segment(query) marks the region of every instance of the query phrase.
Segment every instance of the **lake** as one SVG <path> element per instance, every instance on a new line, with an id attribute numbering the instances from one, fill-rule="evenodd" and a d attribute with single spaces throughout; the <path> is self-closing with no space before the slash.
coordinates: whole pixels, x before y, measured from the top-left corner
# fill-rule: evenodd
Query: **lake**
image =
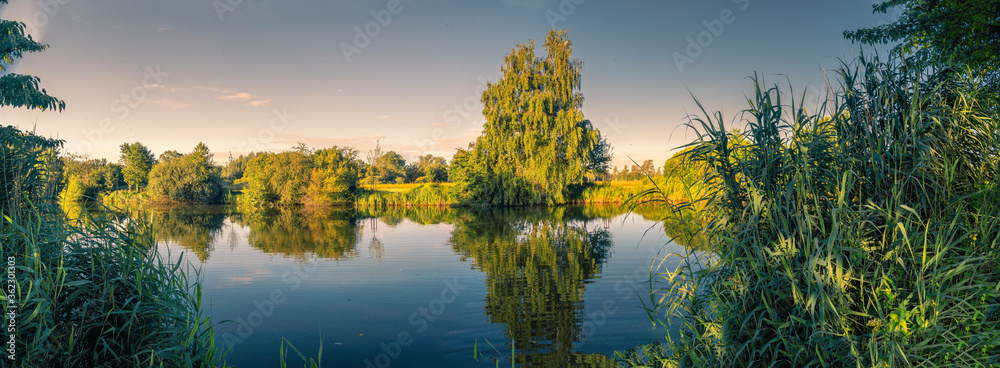
<path id="1" fill-rule="evenodd" d="M 204 308 L 217 324 L 217 345 L 231 349 L 226 360 L 233 367 L 279 366 L 279 347 L 284 336 L 308 357 L 316 357 L 321 341 L 324 366 L 349 367 L 392 367 L 497 366 L 508 366 L 513 352 L 518 367 L 607 366 L 614 351 L 663 340 L 667 330 L 652 326 L 640 302 L 655 254 L 684 250 L 669 239 L 653 215 L 628 215 L 617 207 L 581 206 L 481 210 L 438 208 L 410 208 L 372 213 L 347 209 L 293 210 L 241 214 L 224 207 L 200 206 L 151 211 L 160 253 L 176 259 L 180 254 L 200 270 Z M 287 354 L 290 365 L 299 366 L 302 362 L 294 352 Z"/>

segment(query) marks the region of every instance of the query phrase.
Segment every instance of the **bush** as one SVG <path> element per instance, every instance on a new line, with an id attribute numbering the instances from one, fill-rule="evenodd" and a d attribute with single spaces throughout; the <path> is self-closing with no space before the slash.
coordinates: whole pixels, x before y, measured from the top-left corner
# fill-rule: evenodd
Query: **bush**
<path id="1" fill-rule="evenodd" d="M 170 201 L 197 204 L 206 204 L 219 203 L 224 195 L 224 184 L 221 178 L 218 168 L 214 167 L 202 157 L 194 154 L 184 155 L 184 156 L 157 163 L 150 172 L 148 190 L 150 198 Z"/>

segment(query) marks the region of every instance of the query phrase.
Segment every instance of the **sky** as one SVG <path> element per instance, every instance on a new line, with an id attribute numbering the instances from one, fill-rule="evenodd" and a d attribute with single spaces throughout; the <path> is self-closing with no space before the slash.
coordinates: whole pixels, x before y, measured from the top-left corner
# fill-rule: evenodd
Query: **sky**
<path id="1" fill-rule="evenodd" d="M 536 40 L 536 54 L 543 55 L 542 42 L 548 29 L 568 29 L 574 57 L 582 60 L 583 113 L 612 143 L 615 166 L 652 159 L 658 166 L 697 135 L 684 127 L 688 115 L 698 111 L 694 96 L 710 110 L 721 110 L 729 123 L 741 126 L 736 119 L 754 85 L 747 77 L 758 73 L 768 84 L 792 85 L 794 93 L 817 101 L 828 75 L 861 52 L 859 46 L 843 39 L 843 31 L 892 22 L 893 14 L 872 14 L 873 1 L 761 0 L 604 1 L 600 0 L 374 0 L 370 1 L 180 0 L 162 1 L 14 0 L 0 7 L 0 19 L 26 22 L 29 34 L 50 48 L 18 60 L 7 72 L 38 76 L 46 92 L 67 102 L 64 112 L 0 108 L 0 123 L 65 140 L 64 151 L 117 162 L 122 142 L 142 142 L 157 155 L 167 149 L 187 153 L 200 141 L 210 146 L 218 163 L 251 151 L 285 151 L 301 142 L 313 148 L 351 145 L 363 154 L 379 143 L 384 151 L 395 150 L 409 161 L 426 153 L 449 158 L 478 137 L 484 123 L 479 98 L 487 82 L 498 80 L 504 58 L 517 45 Z"/>

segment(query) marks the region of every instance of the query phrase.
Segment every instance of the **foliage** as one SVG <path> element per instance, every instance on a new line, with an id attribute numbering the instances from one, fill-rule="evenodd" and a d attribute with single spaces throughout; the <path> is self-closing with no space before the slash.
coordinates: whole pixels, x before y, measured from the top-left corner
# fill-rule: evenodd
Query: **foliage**
<path id="1" fill-rule="evenodd" d="M 482 134 L 467 152 L 460 149 L 452 163 L 464 197 L 469 203 L 491 205 L 515 205 L 564 203 L 567 186 L 583 179 L 588 170 L 601 167 L 601 163 L 591 162 L 594 157 L 606 158 L 610 156 L 593 150 L 606 150 L 608 146 L 601 144 L 600 133 L 585 119 L 581 110 L 583 97 L 579 91 L 583 61 L 571 59 L 571 44 L 565 31 L 550 31 L 545 39 L 546 58 L 535 57 L 533 42 L 516 46 L 505 59 L 502 69 L 503 75 L 497 82 L 488 84 L 482 96 L 486 121 Z"/>
<path id="2" fill-rule="evenodd" d="M 159 161 L 168 161 L 174 159 L 179 158 L 183 156 L 184 155 L 175 150 L 167 150 L 160 154 L 159 159 Z"/>
<path id="3" fill-rule="evenodd" d="M 15 187 L 0 204 L 3 210 L 3 230 L 0 234 L 0 259 L 13 260 L 16 269 L 13 292 L 16 299 L 8 301 L 6 292 L 0 295 L 7 311 L 15 314 L 17 339 L 13 339 L 17 365 L 25 367 L 132 366 L 217 366 L 221 361 L 215 350 L 211 321 L 201 311 L 200 290 L 179 266 L 182 262 L 167 264 L 156 251 L 149 226 L 140 217 L 126 221 L 115 218 L 91 218 L 83 228 L 64 224 L 58 208 L 47 204 L 45 198 L 54 195 L 53 182 L 46 175 L 58 161 L 46 158 L 45 154 L 58 147 L 61 142 L 38 137 L 9 127 L 2 130 L 4 152 L 4 185 Z"/>
<path id="4" fill-rule="evenodd" d="M 796 103 L 783 104 L 783 93 L 776 87 L 765 89 L 758 84 L 746 113 L 747 134 L 728 132 L 720 113 L 693 118 L 691 125 L 704 134 L 685 155 L 707 168 L 704 202 L 690 202 L 676 207 L 678 213 L 699 203 L 706 207 L 707 220 L 701 222 L 705 250 L 690 252 L 677 269 L 651 276 L 649 313 L 658 321 L 680 327 L 649 359 L 662 366 L 959 366 L 980 367 L 1000 364 L 1000 267 L 1000 191 L 998 187 L 997 120 L 985 115 L 973 82 L 947 70 L 904 67 L 898 54 L 887 63 L 865 58 L 840 70 L 842 92 L 831 96 L 826 114 L 809 115 Z M 746 138 L 747 144 L 732 145 L 732 141 Z"/>
<path id="5" fill-rule="evenodd" d="M 407 176 L 405 159 L 400 155 L 394 151 L 389 151 L 377 158 L 375 162 L 375 170 L 377 178 L 381 183 L 401 183 L 406 181 L 406 176 Z"/>
<path id="6" fill-rule="evenodd" d="M 886 13 L 891 9 L 902 7 L 902 13 L 897 21 L 875 27 L 843 32 L 845 37 L 853 41 L 871 45 L 882 43 L 898 43 L 895 50 L 916 56 L 916 62 L 932 65 L 953 62 L 969 68 L 973 75 L 986 91 L 980 94 L 981 103 L 991 110 L 995 117 L 1000 111 L 1000 36 L 1000 0 L 889 0 L 874 4 L 875 13 Z"/>
<path id="7" fill-rule="evenodd" d="M 354 193 L 358 188 L 359 178 L 358 151 L 352 148 L 334 146 L 330 148 L 315 151 L 312 155 L 312 167 L 306 192 L 305 204 L 321 206 L 349 202 L 354 199 Z"/>
<path id="8" fill-rule="evenodd" d="M 928 1 L 906 0 L 891 0 L 873 4 L 874 12 L 886 14 L 890 9 L 903 6 L 902 14 L 897 21 L 875 27 L 843 32 L 845 37 L 853 41 L 871 45 L 875 44 L 898 43 L 897 48 L 905 52 L 921 54 L 928 57 L 933 55 L 957 58 L 961 62 L 978 68 L 987 68 L 995 70 L 1000 53 L 1000 23 L 997 18 L 1000 13 L 1000 0 L 938 0 Z"/>
<path id="9" fill-rule="evenodd" d="M 98 198 L 103 193 L 113 191 L 124 185 L 121 166 L 103 159 L 87 159 L 81 156 L 69 154 L 59 157 L 52 169 L 61 179 L 60 203 L 65 204 L 71 202 L 92 201 Z"/>
<path id="10" fill-rule="evenodd" d="M 49 96 L 45 90 L 39 88 L 40 79 L 37 77 L 12 73 L 6 73 L 0 77 L 0 106 L 24 107 L 30 109 L 39 109 L 43 110 L 50 109 L 61 111 L 65 108 L 65 102 L 53 97 Z M 15 60 L 21 58 L 25 52 L 38 52 L 46 49 L 48 45 L 41 44 L 33 40 L 31 36 L 24 33 L 25 23 L 0 19 L 0 72 L 6 72 L 8 66 L 13 64 Z M 6 4 L 8 0 L 0 0 L 0 4 Z"/>
<path id="11" fill-rule="evenodd" d="M 63 145 L 63 141 L 38 136 L 31 132 L 23 132 L 12 126 L 0 126 L 0 219 L 9 218 L 10 220 L 0 222 L 0 234 L 8 234 L 9 221 L 30 221 L 32 216 L 38 213 L 31 208 L 44 202 L 53 200 L 57 193 L 60 181 L 56 151 Z"/>
<path id="12" fill-rule="evenodd" d="M 429 154 L 418 157 L 418 161 L 412 164 L 407 166 L 408 178 L 408 182 L 423 183 L 439 183 L 448 181 L 448 162 L 442 157 L 433 156 Z"/>
<path id="13" fill-rule="evenodd" d="M 204 204 L 219 203 L 224 193 L 224 186 L 218 168 L 212 165 L 212 155 L 203 143 L 199 143 L 192 153 L 176 158 L 157 163 L 150 172 L 149 179 L 148 193 L 151 198 L 183 203 Z"/>
<path id="14" fill-rule="evenodd" d="M 155 155 L 146 147 L 138 142 L 132 144 L 124 143 L 120 146 L 121 155 L 120 162 L 123 166 L 122 172 L 125 182 L 129 185 L 130 189 L 138 190 L 143 188 L 147 185 L 149 177 L 149 173 L 155 163 Z"/>
<path id="15" fill-rule="evenodd" d="M 247 155 L 241 155 L 236 158 L 230 156 L 226 165 L 222 167 L 220 174 L 225 182 L 230 186 L 233 186 L 238 180 L 242 179 L 248 163 L 251 160 L 259 154 L 253 152 Z"/>
<path id="16" fill-rule="evenodd" d="M 352 201 L 359 182 L 361 169 L 357 151 L 353 148 L 332 146 L 331 148 L 314 151 L 289 151 L 278 153 L 263 153 L 255 155 L 247 164 L 243 176 L 237 183 L 246 183 L 240 202 L 250 208 L 259 208 L 275 205 L 286 206 L 303 205 L 321 206 L 344 203 Z"/>
<path id="17" fill-rule="evenodd" d="M 262 207 L 273 204 L 284 205 L 294 205 L 300 203 L 311 166 L 309 158 L 302 153 L 289 151 L 278 153 L 261 153 L 249 161 L 243 177 L 238 183 L 246 183 L 241 199 L 241 203 L 254 207 Z"/>

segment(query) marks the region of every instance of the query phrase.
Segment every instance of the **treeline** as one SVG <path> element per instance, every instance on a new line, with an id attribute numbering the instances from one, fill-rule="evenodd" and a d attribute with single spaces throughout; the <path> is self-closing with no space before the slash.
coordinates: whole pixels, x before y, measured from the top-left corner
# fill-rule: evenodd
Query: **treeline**
<path id="1" fill-rule="evenodd" d="M 110 162 L 104 159 L 91 159 L 71 154 L 58 156 L 53 167 L 54 176 L 61 185 L 59 199 L 65 204 L 76 202 L 97 201 L 105 198 L 114 199 L 140 194 L 152 200 L 201 204 L 221 203 L 230 185 L 221 178 L 222 168 L 213 164 L 213 155 L 205 144 L 199 143 L 188 155 L 171 150 L 163 153 L 157 158 L 143 143 L 125 143 L 120 146 L 121 153 L 119 162 Z"/>
<path id="2" fill-rule="evenodd" d="M 169 202 L 196 204 L 213 204 L 234 201 L 258 207 L 273 205 L 304 205 L 321 206 L 353 202 L 359 191 L 375 189 L 379 184 L 436 183 L 448 181 L 448 163 L 444 158 L 431 155 L 420 156 L 415 162 L 409 163 L 399 154 L 393 151 L 384 153 L 378 148 L 369 153 L 369 162 L 361 161 L 357 149 L 337 146 L 315 150 L 301 144 L 287 151 L 250 153 L 229 159 L 225 165 L 215 165 L 213 152 L 201 142 L 189 154 L 172 150 L 166 151 L 157 156 L 141 142 L 121 144 L 119 162 L 110 162 L 105 159 L 92 159 L 72 154 L 52 156 L 54 172 L 60 185 L 60 198 L 62 202 L 101 201 L 116 203 L 138 198 L 160 203 Z M 238 198 L 232 195 L 242 193 Z"/>
<path id="3" fill-rule="evenodd" d="M 368 152 L 363 160 L 356 148 L 336 146 L 314 150 L 301 143 L 283 152 L 256 152 L 229 158 L 223 166 L 215 164 L 214 155 L 204 143 L 198 143 L 189 154 L 170 149 L 157 156 L 141 142 L 121 144 L 119 160 L 115 162 L 72 154 L 52 155 L 53 168 L 59 184 L 59 198 L 64 204 L 93 201 L 118 206 L 134 205 L 138 202 L 204 204 L 237 203 L 252 208 L 276 206 L 326 206 L 356 203 L 365 207 L 391 207 L 411 205 L 447 205 L 476 204 L 469 187 L 482 183 L 462 183 L 468 179 L 468 151 L 463 150 L 451 164 L 443 157 L 424 155 L 409 163 L 399 153 L 392 151 L 382 153 L 380 146 Z M 655 184 L 673 183 L 672 187 L 681 188 L 684 179 L 694 177 L 680 160 L 681 155 L 675 155 L 660 168 L 647 159 L 640 165 L 589 172 L 579 178 L 574 187 L 565 189 L 564 202 L 622 202 Z M 452 182 L 451 171 L 461 172 L 455 186 L 421 185 Z M 545 197 L 537 196 L 523 204 L 542 204 Z M 418 184 L 400 191 L 392 184 Z M 644 181 L 640 184 L 626 183 L 606 183 L 613 181 Z M 389 184 L 391 191 L 381 186 Z"/>

